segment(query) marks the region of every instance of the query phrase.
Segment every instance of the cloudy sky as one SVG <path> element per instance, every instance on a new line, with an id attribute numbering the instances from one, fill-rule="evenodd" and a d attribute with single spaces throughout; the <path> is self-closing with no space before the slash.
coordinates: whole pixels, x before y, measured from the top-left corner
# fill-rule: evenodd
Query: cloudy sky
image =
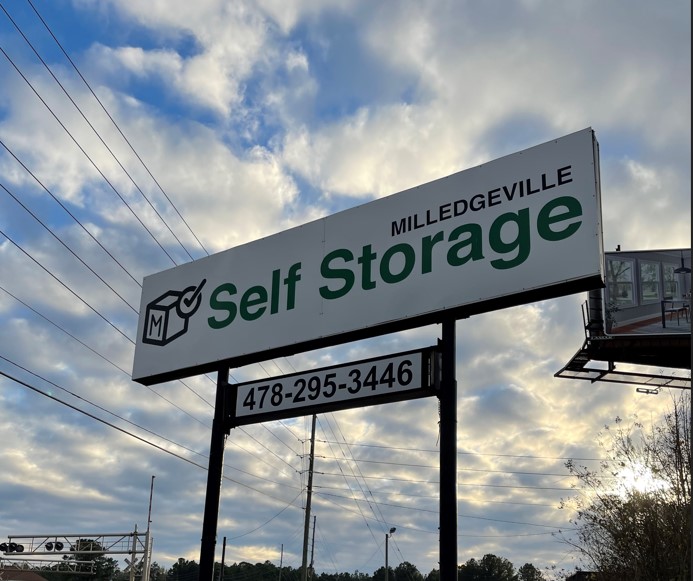
<path id="1" fill-rule="evenodd" d="M 690 247 L 690 147 L 690 1 L 515 1 L 223 0 L 148 2 L 133 0 L 1 0 L 0 5 L 0 339 L 0 537 L 22 534 L 102 534 L 146 529 L 152 475 L 153 560 L 168 568 L 180 557 L 198 560 L 215 386 L 214 374 L 146 387 L 130 380 L 142 279 L 147 276 L 592 126 L 600 145 L 604 247 L 608 250 Z M 579 562 L 557 533 L 570 529 L 570 511 L 557 509 L 561 499 L 579 494 L 563 463 L 573 457 L 588 464 L 600 456 L 597 433 L 616 417 L 656 418 L 671 404 L 671 393 L 644 397 L 632 387 L 558 379 L 553 376 L 582 345 L 582 293 L 474 317 L 457 323 L 459 562 L 493 553 L 521 566 L 572 568 Z M 318 415 L 313 504 L 316 519 L 314 564 L 317 571 L 374 571 L 384 563 L 384 532 L 396 526 L 389 553 L 392 567 L 407 560 L 427 574 L 438 562 L 438 405 L 433 398 Z M 226 562 L 269 560 L 300 567 L 310 418 L 295 418 L 236 428 L 227 439 L 217 547 L 227 537 Z M 232 381 L 255 379 L 431 345 L 441 332 L 434 326 L 231 370 Z"/>

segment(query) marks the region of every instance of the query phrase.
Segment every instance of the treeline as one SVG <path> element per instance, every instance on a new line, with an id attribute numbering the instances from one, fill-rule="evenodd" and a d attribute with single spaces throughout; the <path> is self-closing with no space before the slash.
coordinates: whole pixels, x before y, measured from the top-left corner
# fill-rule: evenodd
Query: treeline
<path id="1" fill-rule="evenodd" d="M 528 562 L 517 570 L 510 561 L 492 554 L 487 554 L 481 560 L 471 559 L 458 568 L 458 581 L 546 581 L 540 571 Z M 215 563 L 213 577 L 213 581 L 301 581 L 301 569 L 288 566 L 279 567 L 270 561 L 259 563 L 242 562 L 224 566 L 222 574 L 220 563 Z M 120 569 L 117 561 L 104 555 L 95 556 L 91 555 L 94 567 L 91 574 L 62 571 L 57 567 L 49 568 L 28 568 L 50 581 L 130 581 L 131 573 Z M 165 569 L 155 562 L 150 566 L 150 581 L 199 581 L 199 564 L 193 560 L 179 558 L 169 569 Z M 385 567 L 380 567 L 371 574 L 358 571 L 333 573 L 309 571 L 308 580 L 313 581 L 385 581 L 386 577 Z M 387 581 L 440 581 L 439 571 L 434 569 L 427 573 L 420 572 L 416 566 L 406 561 L 394 567 L 388 567 Z M 134 574 L 135 581 L 141 581 L 141 570 L 136 570 Z"/>
<path id="2" fill-rule="evenodd" d="M 545 581 L 543 575 L 534 565 L 527 563 L 518 569 L 508 560 L 488 553 L 481 560 L 471 559 L 458 568 L 458 581 Z M 221 581 L 301 581 L 301 569 L 288 566 L 279 567 L 270 561 L 253 564 L 246 562 L 224 565 L 223 575 L 220 575 L 220 563 L 215 564 L 214 579 Z M 385 567 L 381 567 L 371 574 L 358 571 L 333 573 L 309 571 L 309 581 L 385 581 L 386 577 Z M 388 567 L 387 581 L 440 581 L 439 571 L 434 569 L 427 573 L 421 573 L 415 565 L 405 561 L 395 567 Z M 153 575 L 151 581 L 198 581 L 199 573 L 199 565 L 194 561 L 190 561 L 180 558 L 161 578 L 155 579 Z"/>

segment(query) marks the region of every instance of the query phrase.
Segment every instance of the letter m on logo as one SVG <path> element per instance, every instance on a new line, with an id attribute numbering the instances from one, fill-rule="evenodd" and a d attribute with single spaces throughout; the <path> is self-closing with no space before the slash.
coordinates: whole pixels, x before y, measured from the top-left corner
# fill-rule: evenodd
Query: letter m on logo
<path id="1" fill-rule="evenodd" d="M 163 326 L 164 322 L 163 320 L 164 316 L 162 312 L 150 311 L 148 314 L 148 319 L 146 322 L 145 336 L 151 340 L 163 340 Z"/>

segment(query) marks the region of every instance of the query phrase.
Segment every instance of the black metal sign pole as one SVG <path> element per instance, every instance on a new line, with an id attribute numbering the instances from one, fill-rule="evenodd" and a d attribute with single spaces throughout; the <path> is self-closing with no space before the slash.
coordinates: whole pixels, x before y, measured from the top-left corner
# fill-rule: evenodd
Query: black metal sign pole
<path id="1" fill-rule="evenodd" d="M 199 581 L 213 581 L 213 575 L 216 539 L 222 475 L 225 437 L 226 433 L 225 416 L 226 409 L 225 400 L 228 388 L 228 380 L 229 372 L 228 367 L 224 366 L 218 370 L 215 407 L 210 446 L 208 474 L 200 553 Z"/>
<path id="2" fill-rule="evenodd" d="M 440 581 L 456 581 L 458 577 L 457 530 L 457 388 L 455 369 L 456 365 L 456 349 L 455 320 L 445 320 L 442 325 L 442 362 L 440 396 L 440 487 Z"/>

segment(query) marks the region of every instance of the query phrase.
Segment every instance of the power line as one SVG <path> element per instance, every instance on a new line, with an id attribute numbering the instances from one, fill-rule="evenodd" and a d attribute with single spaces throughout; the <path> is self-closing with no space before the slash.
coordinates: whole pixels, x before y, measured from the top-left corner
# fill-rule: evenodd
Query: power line
<path id="1" fill-rule="evenodd" d="M 0 144 L 22 167 L 36 182 L 82 229 L 131 279 L 136 284 L 141 288 L 141 284 L 103 245 L 84 225 L 38 178 L 18 156 L 0 139 Z"/>
<path id="2" fill-rule="evenodd" d="M 565 530 L 565 527 L 541 524 L 519 521 L 514 521 L 503 519 L 498 519 L 473 515 L 457 514 L 461 518 L 475 519 L 494 522 L 499 522 L 503 523 L 538 527 Z M 388 503 L 380 503 L 384 506 L 434 514 L 439 514 L 440 510 L 438 509 L 427 509 L 416 507 L 412 507 Z M 357 500 L 352 497 L 348 497 L 329 493 L 316 493 L 319 495 L 346 499 L 347 500 Z"/>
<path id="3" fill-rule="evenodd" d="M 462 534 L 458 533 L 458 537 L 483 538 L 510 538 L 530 536 L 546 535 L 555 534 L 555 531 L 551 532 L 535 533 L 529 533 L 505 535 L 488 535 Z M 401 524 L 399 523 L 394 523 L 398 529 L 437 535 L 439 534 L 439 530 L 428 530 Z M 341 509 L 356 514 L 356 511 L 346 506 L 340 504 L 326 497 L 319 492 L 316 496 L 327 502 L 328 502 L 337 506 Z M 569 529 L 561 527 L 552 527 L 561 530 L 559 531 L 574 530 L 579 530 L 577 529 Z"/>
<path id="4" fill-rule="evenodd" d="M 532 489 L 541 490 L 573 491 L 582 490 L 577 488 L 553 487 L 536 486 L 514 485 L 484 484 L 486 483 L 464 483 L 458 482 L 458 486 L 476 486 L 481 487 L 504 488 Z M 368 479 L 381 480 L 399 482 L 417 483 L 440 484 L 440 482 L 436 480 L 424 479 L 426 480 L 417 480 L 405 478 L 370 476 L 365 475 L 361 478 Z M 344 475 L 342 474 L 322 472 L 318 472 L 319 474 L 329 476 L 336 476 L 340 477 Z"/>
<path id="5" fill-rule="evenodd" d="M 561 473 L 550 473 L 521 471 L 499 470 L 473 468 L 458 468 L 458 472 L 470 472 L 493 473 L 504 474 L 527 475 L 563 477 L 570 476 L 569 474 Z M 396 462 L 376 460 L 372 460 L 357 458 L 351 458 L 355 462 L 390 465 L 411 468 L 427 468 L 438 469 L 439 465 L 416 464 Z M 339 458 L 327 456 L 318 456 L 323 459 L 339 460 Z"/>
<path id="6" fill-rule="evenodd" d="M 76 298 L 121 335 L 134 346 L 134 341 L 124 332 L 115 325 L 115 324 L 102 314 L 83 298 L 53 273 L 43 265 L 4 231 L 0 230 L 0 234 L 4 236 L 7 240 L 31 260 Z"/>
<path id="7" fill-rule="evenodd" d="M 12 193 L 4 184 L 0 183 L 0 187 L 9 195 L 28 213 L 52 236 L 95 276 L 108 288 L 117 296 L 136 314 L 138 314 L 138 310 L 133 306 L 107 282 L 90 266 L 78 255 L 37 216 Z"/>
<path id="8" fill-rule="evenodd" d="M 462 451 L 458 451 L 458 455 L 488 456 L 493 457 L 521 458 L 528 459 L 568 460 L 587 461 L 606 461 L 601 458 L 562 457 L 531 455 L 505 454 Z M 388 450 L 397 450 L 417 452 L 421 452 L 439 454 L 439 450 L 418 448 L 410 448 L 369 444 L 360 443 L 349 443 L 349 445 L 373 448 L 380 448 Z M 325 443 L 337 443 L 337 442 L 325 440 L 316 440 L 316 442 Z"/>
<path id="9" fill-rule="evenodd" d="M 161 186 L 126 136 L 103 104 L 77 66 L 63 47 L 45 20 L 38 11 L 31 0 L 27 1 L 64 55 L 96 100 L 115 127 L 152 179 L 172 207 L 205 253 L 207 256 L 209 253 L 178 209 Z"/>
<path id="10" fill-rule="evenodd" d="M 159 445 L 120 427 L 68 403 L 20 379 L 0 370 L 0 374 L 10 380 L 67 407 L 133 438 L 190 464 L 204 470 L 208 470 L 208 468 L 178 454 Z M 223 478 L 229 481 L 254 491 L 285 504 L 286 500 L 281 499 L 241 482 L 224 475 Z"/>
<path id="11" fill-rule="evenodd" d="M 0 1 L 0 7 L 42 64 L 80 114 L 81 116 L 129 179 L 172 235 L 191 260 L 194 259 L 152 203 L 122 164 L 118 158 L 104 140 L 99 133 L 80 108 L 49 66 L 41 56 L 30 41 L 5 8 Z"/>
<path id="12" fill-rule="evenodd" d="M 144 223 L 112 183 L 106 176 L 67 128 L 58 117 L 52 109 L 41 96 L 32 84 L 2 47 L 0 47 L 0 50 L 8 61 L 54 118 L 104 180 L 154 241 L 171 261 L 174 265 L 178 265 L 175 260 Z"/>
<path id="13" fill-rule="evenodd" d="M 0 289 L 38 316 L 64 333 L 84 347 L 123 373 L 130 378 L 130 373 L 100 353 L 58 324 L 37 310 L 32 307 L 2 286 L 0 286 Z M 155 390 L 150 386 L 144 386 L 150 391 L 195 421 L 206 427 L 210 427 L 210 425 L 203 422 Z M 201 396 L 191 388 L 181 381 L 184 386 L 201 398 Z"/>

